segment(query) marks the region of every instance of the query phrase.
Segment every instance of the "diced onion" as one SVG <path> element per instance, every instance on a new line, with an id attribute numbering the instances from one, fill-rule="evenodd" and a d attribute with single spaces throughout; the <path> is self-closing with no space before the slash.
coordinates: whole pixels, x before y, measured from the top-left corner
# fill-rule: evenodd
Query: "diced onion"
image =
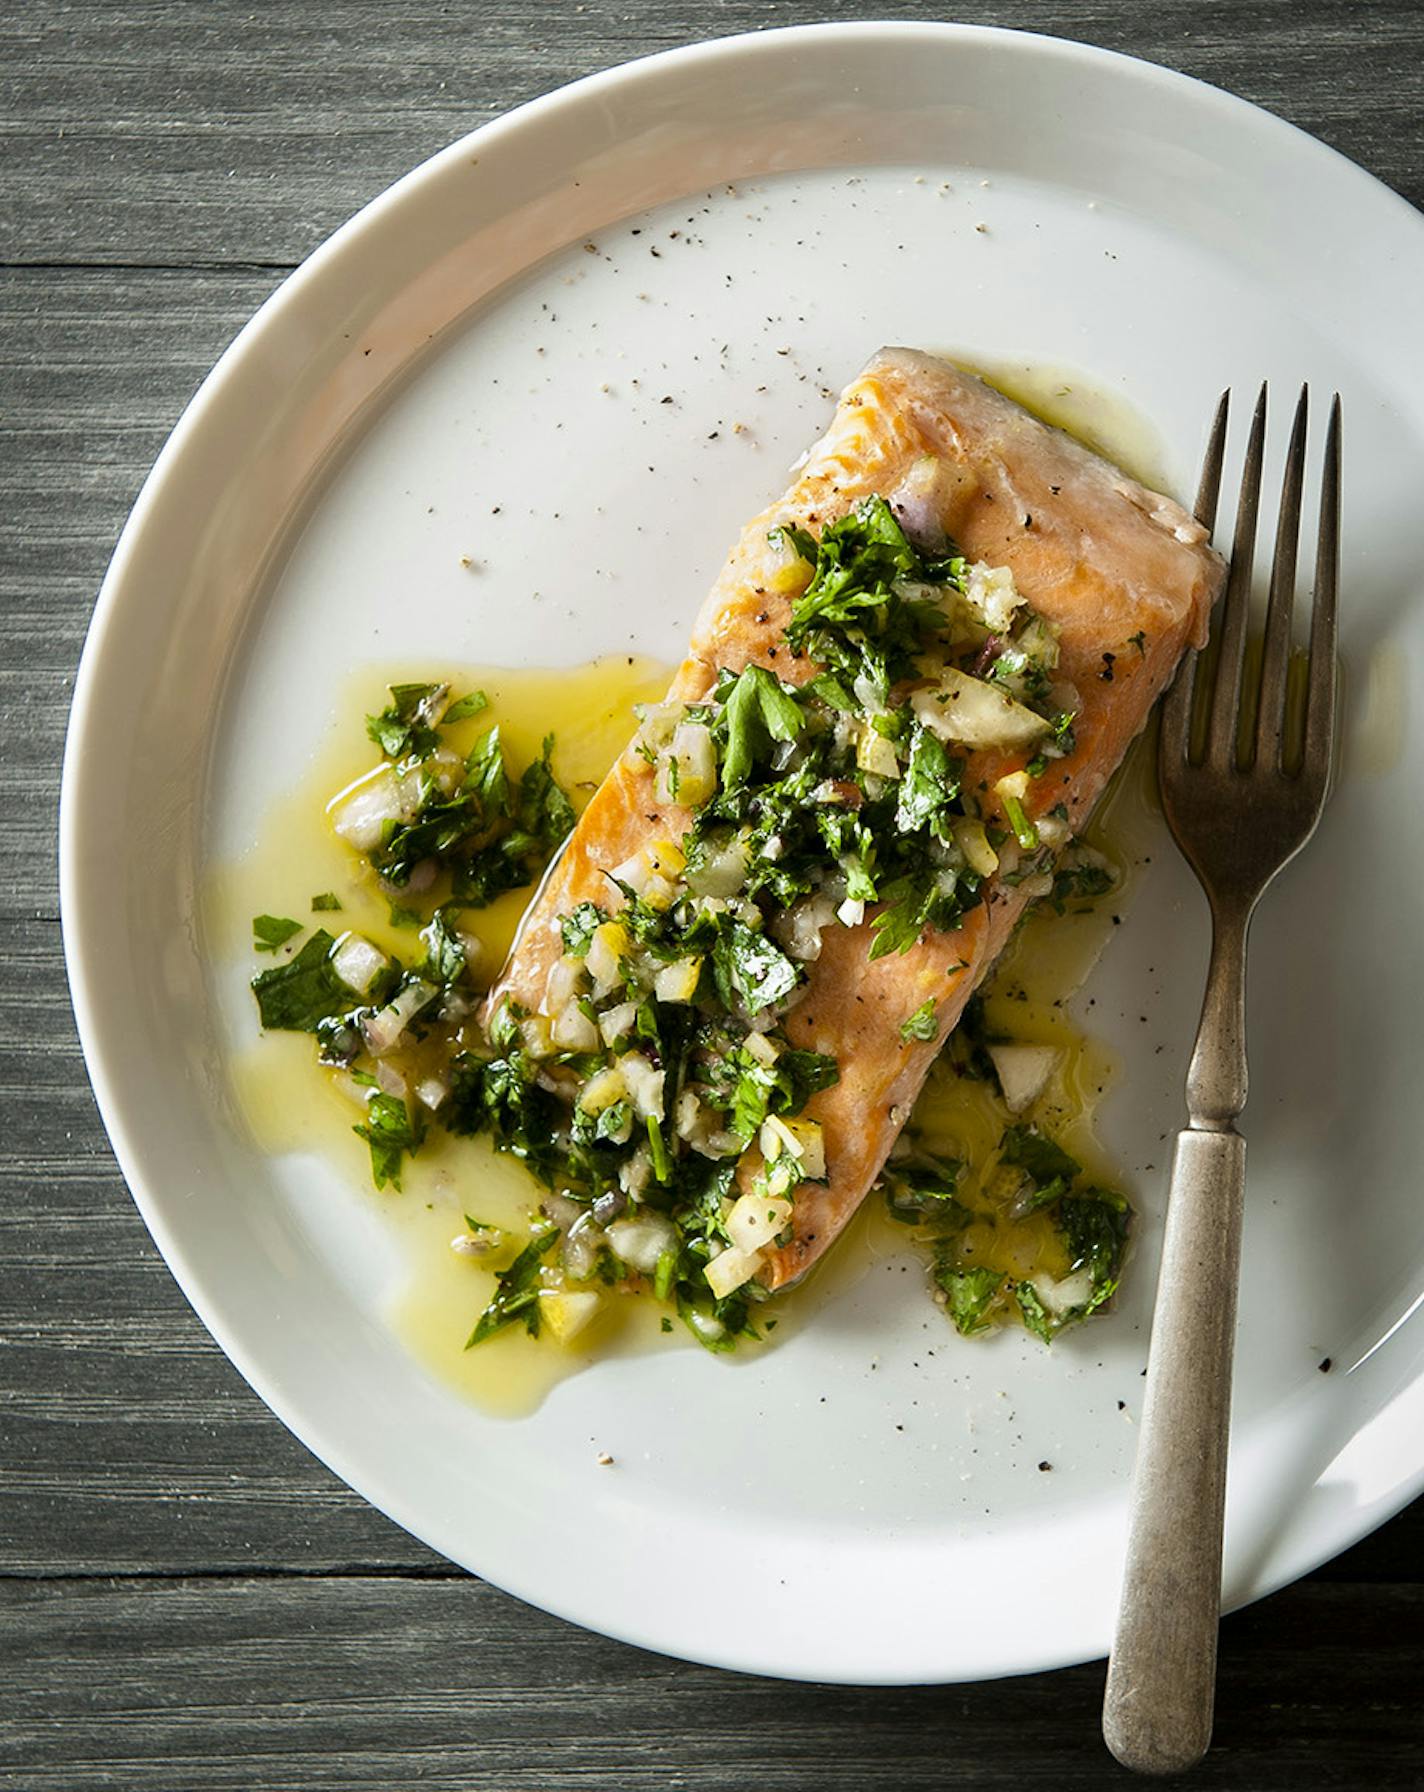
<path id="1" fill-rule="evenodd" d="M 701 957 L 691 957 L 672 962 L 659 969 L 654 980 L 654 995 L 660 1003 L 690 1003 L 695 996 L 700 977 L 702 962 Z"/>
<path id="2" fill-rule="evenodd" d="M 860 770 L 879 776 L 890 778 L 898 777 L 900 769 L 898 757 L 893 743 L 867 722 L 858 733 L 856 744 L 856 763 Z"/>
<path id="3" fill-rule="evenodd" d="M 1011 625 L 1013 616 L 1025 601 L 1016 588 L 1012 571 L 1006 566 L 993 567 L 984 561 L 969 566 L 964 584 L 964 595 L 969 604 L 981 615 L 986 625 L 995 632 L 1005 632 Z"/>
<path id="4" fill-rule="evenodd" d="M 990 844 L 983 822 L 971 817 L 967 817 L 953 823 L 953 836 L 969 867 L 981 877 L 991 876 L 999 868 L 999 857 Z"/>
<path id="5" fill-rule="evenodd" d="M 726 1328 L 713 1314 L 707 1313 L 693 1307 L 687 1307 L 685 1316 L 688 1325 L 704 1343 L 714 1344 L 725 1336 Z"/>
<path id="6" fill-rule="evenodd" d="M 566 1231 L 571 1230 L 584 1216 L 586 1209 L 566 1193 L 550 1192 L 540 1202 L 540 1211 L 545 1217 Z"/>
<path id="7" fill-rule="evenodd" d="M 585 975 L 585 968 L 582 960 L 564 955 L 551 965 L 546 983 L 546 1008 L 552 1014 L 557 1014 L 570 1005 L 578 994 Z"/>
<path id="8" fill-rule="evenodd" d="M 701 805 L 715 792 L 717 784 L 715 748 L 710 730 L 703 724 L 683 722 L 677 726 L 667 747 L 659 757 L 655 793 L 659 801 L 694 807 Z"/>
<path id="9" fill-rule="evenodd" d="M 552 1032 L 548 1017 L 538 1014 L 525 1016 L 519 1023 L 520 1042 L 524 1051 L 531 1057 L 536 1059 L 547 1058 L 553 1054 Z"/>
<path id="10" fill-rule="evenodd" d="M 669 745 L 686 712 L 685 705 L 679 702 L 667 702 L 662 704 L 648 706 L 642 710 L 642 721 L 634 745 L 656 754 Z"/>
<path id="11" fill-rule="evenodd" d="M 458 1256 L 482 1257 L 491 1254 L 503 1241 L 498 1228 L 482 1227 L 473 1232 L 468 1231 L 458 1234 L 450 1240 L 450 1249 Z"/>
<path id="12" fill-rule="evenodd" d="M 705 1114 L 701 1103 L 694 1089 L 684 1088 L 679 1094 L 676 1105 L 674 1124 L 677 1137 L 691 1141 L 705 1126 Z"/>
<path id="13" fill-rule="evenodd" d="M 1074 1308 L 1085 1304 L 1091 1297 L 1094 1290 L 1092 1271 L 1086 1267 L 1058 1280 L 1042 1275 L 1035 1278 L 1031 1285 L 1051 1315 L 1057 1318 Z"/>
<path id="14" fill-rule="evenodd" d="M 763 1264 L 765 1256 L 761 1250 L 748 1251 L 732 1246 L 711 1260 L 704 1271 L 706 1280 L 714 1295 L 719 1299 L 725 1298 L 753 1277 Z"/>
<path id="15" fill-rule="evenodd" d="M 610 921 L 601 924 L 594 930 L 585 962 L 588 973 L 594 980 L 600 996 L 615 987 L 621 980 L 621 962 L 628 952 L 629 936 L 621 923 Z"/>
<path id="16" fill-rule="evenodd" d="M 1000 1083 L 1006 1105 L 1014 1115 L 1021 1114 L 1037 1100 L 1046 1086 L 1061 1058 L 1061 1052 L 1053 1046 L 1004 1043 L 988 1045 L 987 1049 Z"/>
<path id="17" fill-rule="evenodd" d="M 1035 616 L 1022 630 L 1015 639 L 1014 644 L 1034 662 L 1048 671 L 1056 669 L 1060 655 L 1058 635 L 1053 625 L 1041 616 Z"/>
<path id="18" fill-rule="evenodd" d="M 636 895 L 640 896 L 652 872 L 645 855 L 641 850 L 614 868 L 612 875 L 617 882 L 630 888 Z"/>
<path id="19" fill-rule="evenodd" d="M 775 937 L 790 956 L 802 962 L 813 962 L 820 957 L 822 945 L 822 931 L 831 921 L 836 909 L 828 896 L 813 896 L 800 901 L 787 913 L 778 917 L 772 928 Z"/>
<path id="20" fill-rule="evenodd" d="M 355 994 L 364 995 L 378 975 L 387 965 L 386 956 L 371 942 L 359 934 L 348 933 L 339 940 L 331 953 L 331 965 L 336 974 Z"/>
<path id="21" fill-rule="evenodd" d="M 665 1073 L 662 1069 L 655 1069 L 649 1059 L 637 1052 L 628 1052 L 619 1061 L 619 1066 L 636 1113 L 640 1119 L 660 1116 L 663 1108 Z"/>
<path id="22" fill-rule="evenodd" d="M 578 1095 L 578 1106 L 587 1113 L 597 1114 L 621 1100 L 627 1092 L 627 1085 L 621 1070 L 618 1066 L 612 1066 L 597 1073 L 584 1084 Z"/>
<path id="23" fill-rule="evenodd" d="M 605 1045 L 610 1047 L 630 1033 L 635 1023 L 638 1006 L 630 1001 L 612 1007 L 600 1014 L 598 1024 L 600 1033 Z"/>
<path id="24" fill-rule="evenodd" d="M 388 1005 L 361 1023 L 367 1046 L 373 1054 L 379 1056 L 394 1049 L 415 1017 L 436 998 L 440 991 L 434 986 L 417 979 L 400 989 Z"/>
<path id="25" fill-rule="evenodd" d="M 631 1268 L 641 1273 L 651 1275 L 657 1268 L 659 1260 L 665 1253 L 678 1249 L 678 1235 L 672 1223 L 660 1215 L 646 1214 L 635 1218 L 625 1218 L 614 1221 L 607 1229 L 608 1242 L 619 1258 Z"/>
<path id="26" fill-rule="evenodd" d="M 922 690 L 913 694 L 911 702 L 915 715 L 923 725 L 943 740 L 973 748 L 1010 748 L 1030 745 L 1050 729 L 1047 721 L 991 684 L 948 666 L 940 673 L 940 687 L 937 691 Z"/>
<path id="27" fill-rule="evenodd" d="M 841 902 L 836 910 L 837 917 L 846 927 L 857 927 L 863 923 L 866 903 L 860 899 L 847 898 Z"/>
<path id="28" fill-rule="evenodd" d="M 411 820 L 419 808 L 422 794 L 422 781 L 418 773 L 398 774 L 390 765 L 384 765 L 365 775 L 336 796 L 328 806 L 335 833 L 359 851 L 368 852 L 378 846 L 388 823 Z"/>
<path id="29" fill-rule="evenodd" d="M 738 894 L 745 885 L 748 865 L 746 840 L 740 835 L 734 837 L 725 845 L 709 853 L 687 879 L 689 889 L 698 897 L 729 898 Z"/>
<path id="30" fill-rule="evenodd" d="M 910 541 L 924 554 L 935 556 L 943 553 L 946 543 L 944 517 L 946 504 L 959 482 L 959 470 L 933 456 L 922 456 L 915 460 L 890 498 L 890 505 Z"/>
<path id="31" fill-rule="evenodd" d="M 567 1344 L 584 1331 L 597 1315 L 602 1304 L 602 1296 L 594 1290 L 568 1291 L 543 1289 L 538 1296 L 538 1308 L 544 1329 L 560 1344 Z"/>
<path id="32" fill-rule="evenodd" d="M 579 1053 L 596 1051 L 601 1043 L 595 1023 L 577 1006 L 569 1005 L 553 1019 L 551 1033 L 554 1045 L 560 1050 Z"/>
<path id="33" fill-rule="evenodd" d="M 442 1073 L 425 1076 L 416 1086 L 415 1092 L 416 1098 L 425 1108 L 432 1112 L 438 1111 L 450 1093 L 450 1084 L 448 1078 Z"/>
<path id="34" fill-rule="evenodd" d="M 647 1186 L 652 1174 L 651 1151 L 645 1143 L 639 1146 L 621 1165 L 618 1172 L 618 1180 L 621 1191 L 635 1199 L 639 1198 Z"/>
<path id="35" fill-rule="evenodd" d="M 560 1252 L 560 1260 L 567 1275 L 578 1281 L 588 1280 L 596 1272 L 601 1249 L 605 1241 L 602 1229 L 593 1218 L 592 1213 L 584 1212 L 568 1230 Z"/>
<path id="36" fill-rule="evenodd" d="M 406 1078 L 392 1065 L 383 1061 L 378 1061 L 375 1068 L 376 1086 L 384 1093 L 400 1100 L 406 1100 L 408 1093 L 408 1084 Z"/>
<path id="37" fill-rule="evenodd" d="M 754 1253 L 771 1244 L 789 1223 L 793 1210 L 793 1202 L 787 1198 L 764 1193 L 748 1192 L 739 1197 L 726 1216 L 725 1226 L 734 1246 L 743 1252 Z"/>
<path id="38" fill-rule="evenodd" d="M 780 1054 L 780 1047 L 778 1043 L 759 1033 L 753 1032 L 748 1034 L 744 1042 L 744 1050 L 765 1068 L 775 1063 Z"/>

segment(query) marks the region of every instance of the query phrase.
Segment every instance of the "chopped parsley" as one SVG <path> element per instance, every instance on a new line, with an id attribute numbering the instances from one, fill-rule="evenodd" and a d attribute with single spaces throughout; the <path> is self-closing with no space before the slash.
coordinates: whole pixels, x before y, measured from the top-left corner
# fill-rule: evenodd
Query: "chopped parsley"
<path id="1" fill-rule="evenodd" d="M 418 1119 L 414 1119 L 405 1100 L 380 1092 L 373 1092 L 369 1097 L 366 1122 L 353 1127 L 353 1131 L 369 1143 L 373 1180 L 378 1191 L 389 1185 L 399 1191 L 401 1187 L 401 1167 L 405 1153 L 418 1150 L 424 1132 Z"/>
<path id="2" fill-rule="evenodd" d="M 303 923 L 292 919 L 263 914 L 253 919 L 254 946 L 256 950 L 274 953 L 303 930 Z"/>
<path id="3" fill-rule="evenodd" d="M 441 727 L 467 719 L 481 712 L 489 706 L 489 699 L 483 691 L 475 690 L 449 704 L 445 709 L 441 718 Z"/>
<path id="4" fill-rule="evenodd" d="M 970 1336 L 988 1329 L 990 1310 L 1006 1279 L 1005 1273 L 985 1266 L 966 1268 L 946 1264 L 936 1268 L 934 1279 L 946 1297 L 947 1312 L 961 1335 Z"/>
<path id="5" fill-rule="evenodd" d="M 466 1344 L 465 1349 L 473 1347 L 516 1320 L 521 1320 L 529 1335 L 537 1337 L 540 1330 L 540 1313 L 538 1302 L 540 1287 L 540 1273 L 544 1260 L 561 1237 L 556 1227 L 533 1235 L 506 1270 L 499 1275 L 495 1293 L 479 1319 Z"/>
<path id="6" fill-rule="evenodd" d="M 929 998 L 900 1025 L 899 1031 L 901 1039 L 906 1042 L 915 1041 L 927 1042 L 937 1037 L 939 1026 L 934 998 Z"/>
<path id="7" fill-rule="evenodd" d="M 435 725 L 441 716 L 448 686 L 443 684 L 408 683 L 389 686 L 392 702 L 380 713 L 366 717 L 367 734 L 388 760 L 399 761 L 413 754 L 423 756 L 434 751 L 440 742 Z"/>
<path id="8" fill-rule="evenodd" d="M 330 958 L 336 942 L 325 930 L 317 929 L 290 961 L 257 974 L 250 982 L 258 1003 L 260 1022 L 264 1029 L 315 1032 L 323 1021 L 346 1012 L 355 1005 L 351 989 L 338 977 Z"/>

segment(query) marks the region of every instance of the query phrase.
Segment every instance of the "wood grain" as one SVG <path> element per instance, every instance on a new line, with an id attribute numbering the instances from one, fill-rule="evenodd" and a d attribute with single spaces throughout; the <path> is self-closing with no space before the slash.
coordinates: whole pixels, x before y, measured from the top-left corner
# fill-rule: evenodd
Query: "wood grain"
<path id="1" fill-rule="evenodd" d="M 371 0 L 327 0 L 322 6 L 140 3 L 49 5 L 23 0 L 0 16 L 0 153 L 8 197 L 0 225 L 0 261 L 43 265 L 287 266 L 411 165 L 494 115 L 577 76 L 639 55 L 735 31 L 868 16 L 857 0 L 637 0 L 618 8 L 524 0 L 410 8 L 402 16 Z M 1140 55 L 1234 90 L 1318 134 L 1418 202 L 1424 200 L 1417 127 L 1424 91 L 1424 26 L 1418 5 L 1281 0 L 1162 0 L 1148 9 L 1124 0 L 958 0 L 955 19 L 1052 33 Z M 947 16 L 932 0 L 900 0 L 886 12 L 913 20 Z"/>
<path id="2" fill-rule="evenodd" d="M 74 1581 L 0 1588 L 15 1649 L 6 1750 L 26 1792 L 79 1792 L 111 1786 L 166 1792 L 253 1788 L 420 1787 L 507 1792 L 720 1792 L 762 1785 L 780 1792 L 898 1792 L 919 1785 L 987 1792 L 1019 1792 L 1027 1780 L 1070 1792 L 1134 1783 L 1092 1746 L 1103 1673 L 1098 1664 L 1031 1679 L 954 1688 L 864 1689 L 799 1686 L 682 1665 L 573 1630 L 471 1581 L 422 1583 L 358 1577 L 314 1581 L 241 1578 L 153 1583 Z M 1203 1792 L 1299 1792 L 1303 1788 L 1418 1788 L 1418 1685 L 1424 1669 L 1424 1611 L 1405 1594 L 1379 1589 L 1367 1605 L 1345 1587 L 1308 1583 L 1226 1623 L 1216 1749 L 1189 1783 Z M 1313 1673 L 1301 1676 L 1298 1637 L 1314 1638 Z M 1372 1660 L 1367 1695 L 1356 1664 Z"/>
<path id="3" fill-rule="evenodd" d="M 503 0 L 474 7 L 264 4 L 18 0 L 0 25 L 0 806 L 0 1646 L 0 1777 L 23 1792 L 228 1787 L 716 1788 L 1009 1787 L 1032 1777 L 1074 1791 L 1118 1781 L 1095 1736 L 1101 1667 L 970 1688 L 869 1693 L 784 1686 L 669 1663 L 574 1630 L 457 1573 L 347 1491 L 270 1417 L 203 1332 L 155 1253 L 110 1158 L 73 1035 L 60 949 L 53 833 L 69 692 L 92 601 L 119 528 L 162 441 L 217 354 L 290 266 L 406 168 L 507 106 L 627 56 L 727 32 L 859 13 L 845 1 L 627 0 L 622 9 Z M 1418 1785 L 1424 1732 L 1417 1696 L 1424 1637 L 1424 1507 L 1416 1507 L 1311 1579 L 1225 1625 L 1218 1746 L 1194 1784 L 1253 1792 Z M 956 17 L 1055 32 L 1162 61 L 1244 94 L 1330 141 L 1423 204 L 1424 6 L 1312 0 L 1164 0 L 1149 10 L 1118 0 L 961 0 Z M 937 17 L 924 0 L 896 0 L 898 17 Z"/>

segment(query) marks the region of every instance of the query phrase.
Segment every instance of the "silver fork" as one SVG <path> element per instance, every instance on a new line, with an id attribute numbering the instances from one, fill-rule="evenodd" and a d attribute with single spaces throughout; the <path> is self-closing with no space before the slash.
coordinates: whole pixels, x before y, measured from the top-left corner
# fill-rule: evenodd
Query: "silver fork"
<path id="1" fill-rule="evenodd" d="M 1120 1763 L 1142 1772 L 1161 1773 L 1190 1767 L 1205 1754 L 1211 1737 L 1221 1584 L 1222 1533 L 1246 1144 L 1234 1126 L 1246 1103 L 1245 967 L 1248 926 L 1262 891 L 1313 834 L 1327 796 L 1335 725 L 1340 442 L 1340 397 L 1332 405 L 1326 439 L 1303 716 L 1288 701 L 1292 620 L 1306 444 L 1307 394 L 1302 388 L 1287 452 L 1254 720 L 1246 648 L 1266 420 L 1264 385 L 1252 420 L 1239 496 L 1230 569 L 1218 629 L 1216 658 L 1189 656 L 1162 708 L 1159 778 L 1166 819 L 1211 904 L 1213 940 L 1204 1004 L 1186 1087 L 1189 1124 L 1177 1137 L 1132 1496 L 1126 1571 L 1104 1703 L 1104 1738 Z M 1214 523 L 1225 447 L 1229 393 L 1217 408 L 1195 512 L 1209 530 Z"/>

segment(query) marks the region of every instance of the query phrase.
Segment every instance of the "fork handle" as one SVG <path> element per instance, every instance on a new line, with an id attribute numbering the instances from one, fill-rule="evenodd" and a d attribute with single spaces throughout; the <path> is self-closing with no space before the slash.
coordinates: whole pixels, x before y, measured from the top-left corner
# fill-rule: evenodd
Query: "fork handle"
<path id="1" fill-rule="evenodd" d="M 1105 1694 L 1103 1728 L 1108 1747 L 1123 1765 L 1146 1774 L 1189 1768 L 1205 1754 L 1211 1737 L 1221 1586 L 1222 1535 L 1246 1144 L 1236 1131 L 1191 1128 L 1177 1136 L 1134 1482 L 1125 1581 Z"/>

